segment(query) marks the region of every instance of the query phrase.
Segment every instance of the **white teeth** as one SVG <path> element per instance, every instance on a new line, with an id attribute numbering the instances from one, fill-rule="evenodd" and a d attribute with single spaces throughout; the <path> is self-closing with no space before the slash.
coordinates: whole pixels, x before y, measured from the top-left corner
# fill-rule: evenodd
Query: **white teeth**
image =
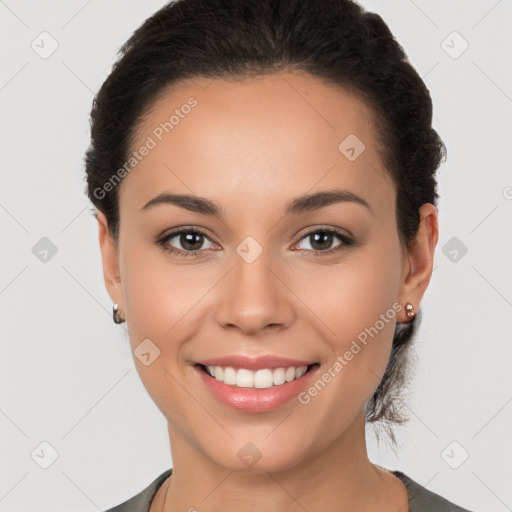
<path id="1" fill-rule="evenodd" d="M 272 387 L 273 383 L 273 374 L 272 370 L 268 369 L 263 369 L 257 371 L 254 376 L 254 388 L 267 388 Z"/>
<path id="2" fill-rule="evenodd" d="M 289 368 L 288 368 L 286 372 L 285 379 L 288 382 L 294 381 L 296 372 L 295 368 L 291 367 Z"/>
<path id="3" fill-rule="evenodd" d="M 223 377 L 224 371 L 222 367 L 216 366 L 214 369 L 214 375 L 216 380 L 222 381 L 223 379 Z"/>
<path id="4" fill-rule="evenodd" d="M 296 369 L 296 374 L 295 376 L 297 379 L 301 377 L 306 373 L 307 367 L 300 367 Z"/>
<path id="5" fill-rule="evenodd" d="M 245 369 L 239 369 L 237 373 L 237 377 L 236 384 L 239 387 L 255 387 L 253 386 L 254 380 L 254 374 L 252 371 Z M 219 380 L 223 380 L 221 379 L 216 379 Z M 217 366 L 216 369 L 218 368 Z"/>
<path id="6" fill-rule="evenodd" d="M 281 385 L 286 382 L 290 382 L 303 376 L 307 371 L 308 366 L 296 367 L 270 369 L 262 369 L 255 371 L 241 368 L 237 370 L 231 367 L 207 366 L 207 372 L 217 380 L 226 384 L 239 387 L 256 388 L 263 389 Z"/>
<path id="7" fill-rule="evenodd" d="M 274 370 L 273 375 L 273 384 L 275 385 L 279 385 L 283 384 L 286 380 L 285 375 L 285 369 L 283 368 L 279 368 Z"/>
<path id="8" fill-rule="evenodd" d="M 230 385 L 236 385 L 237 379 L 237 373 L 234 369 L 230 367 L 226 367 L 224 370 L 224 375 L 223 382 Z"/>

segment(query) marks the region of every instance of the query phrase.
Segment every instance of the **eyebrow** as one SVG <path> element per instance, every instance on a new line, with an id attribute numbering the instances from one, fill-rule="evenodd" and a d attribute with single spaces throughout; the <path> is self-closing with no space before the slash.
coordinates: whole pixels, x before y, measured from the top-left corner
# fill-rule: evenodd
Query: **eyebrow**
<path id="1" fill-rule="evenodd" d="M 355 194 L 347 190 L 341 189 L 332 189 L 334 190 L 323 191 L 298 197 L 287 203 L 285 207 L 284 214 L 298 214 L 315 211 L 333 204 L 340 203 L 351 203 L 358 204 L 363 206 L 372 212 L 371 208 L 367 201 Z M 219 217 L 222 217 L 222 209 L 219 204 L 209 199 L 197 196 L 185 194 L 179 194 L 163 193 L 148 201 L 142 208 L 142 210 L 147 210 L 158 205 L 165 204 L 175 205 L 193 212 Z"/>

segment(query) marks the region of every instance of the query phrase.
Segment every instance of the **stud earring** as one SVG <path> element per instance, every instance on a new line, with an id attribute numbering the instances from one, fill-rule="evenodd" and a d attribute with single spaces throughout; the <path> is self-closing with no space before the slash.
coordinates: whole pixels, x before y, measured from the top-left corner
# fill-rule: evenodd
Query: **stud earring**
<path id="1" fill-rule="evenodd" d="M 406 303 L 405 308 L 407 317 L 414 319 L 416 316 L 416 312 L 414 307 L 410 302 Z"/>
<path id="2" fill-rule="evenodd" d="M 119 313 L 119 308 L 118 304 L 114 304 L 113 307 L 113 319 L 114 323 L 119 324 L 120 324 L 126 321 L 125 320 L 121 318 L 120 314 Z"/>

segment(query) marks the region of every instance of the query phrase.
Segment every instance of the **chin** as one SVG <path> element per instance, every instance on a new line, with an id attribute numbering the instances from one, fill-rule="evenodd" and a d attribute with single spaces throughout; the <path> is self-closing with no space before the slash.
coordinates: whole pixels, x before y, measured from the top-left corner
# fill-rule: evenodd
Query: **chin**
<path id="1" fill-rule="evenodd" d="M 232 438 L 226 443 L 225 439 L 212 444 L 218 448 L 212 451 L 211 444 L 202 451 L 211 461 L 227 470 L 242 474 L 258 474 L 278 472 L 288 470 L 301 463 L 306 457 L 303 442 L 292 442 L 284 443 L 279 437 L 271 442 L 264 438 L 269 434 L 266 428 L 264 433 L 259 437 L 260 441 L 242 434 L 241 438 Z M 287 440 L 291 440 L 289 435 Z"/>

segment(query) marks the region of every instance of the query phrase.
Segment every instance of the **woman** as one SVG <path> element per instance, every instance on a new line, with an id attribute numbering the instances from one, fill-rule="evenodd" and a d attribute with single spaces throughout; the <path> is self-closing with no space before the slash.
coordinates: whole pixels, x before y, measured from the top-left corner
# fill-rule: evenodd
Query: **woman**
<path id="1" fill-rule="evenodd" d="M 399 399 L 407 374 L 407 354 L 419 317 L 419 305 L 430 280 L 438 234 L 435 173 L 446 151 L 432 125 L 432 103 L 427 89 L 380 17 L 347 0 L 182 0 L 166 5 L 142 25 L 122 48 L 122 55 L 96 97 L 92 112 L 92 142 L 86 156 L 88 195 L 96 207 L 105 284 L 113 303 L 114 322 L 126 322 L 137 369 L 146 389 L 167 420 L 173 465 L 146 489 L 111 511 L 248 511 L 273 510 L 464 511 L 399 471 L 390 471 L 369 462 L 365 440 L 365 424 L 379 422 L 388 426 L 405 421 Z"/>

